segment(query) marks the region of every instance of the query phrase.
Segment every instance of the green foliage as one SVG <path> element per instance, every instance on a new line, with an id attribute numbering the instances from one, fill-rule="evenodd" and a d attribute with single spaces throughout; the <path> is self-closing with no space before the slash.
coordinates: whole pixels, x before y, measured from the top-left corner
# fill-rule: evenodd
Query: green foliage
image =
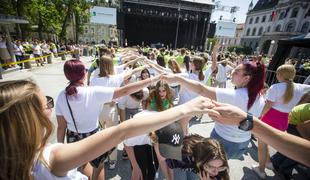
<path id="1" fill-rule="evenodd" d="M 206 50 L 209 50 L 209 47 L 212 42 L 211 52 L 215 44 L 215 42 L 218 40 L 215 38 L 209 38 L 208 37 L 207 42 Z"/>
<path id="2" fill-rule="evenodd" d="M 76 22 L 75 22 L 77 33 L 81 33 L 83 24 L 89 21 L 90 16 L 89 9 L 91 5 L 88 1 L 84 0 L 4 0 L 1 3 L 0 10 L 1 14 L 5 14 L 19 16 L 23 17 L 29 21 L 29 25 L 23 25 L 23 28 L 21 28 L 21 31 L 32 31 L 31 27 L 37 24 L 39 33 L 46 32 L 53 33 L 57 35 L 61 38 L 66 39 L 66 29 L 68 25 L 73 19 L 75 17 Z"/>
<path id="3" fill-rule="evenodd" d="M 237 54 L 243 54 L 247 55 L 251 54 L 251 48 L 246 46 L 238 45 L 236 46 L 232 46 L 228 47 L 228 51 L 231 52 L 235 52 Z"/>

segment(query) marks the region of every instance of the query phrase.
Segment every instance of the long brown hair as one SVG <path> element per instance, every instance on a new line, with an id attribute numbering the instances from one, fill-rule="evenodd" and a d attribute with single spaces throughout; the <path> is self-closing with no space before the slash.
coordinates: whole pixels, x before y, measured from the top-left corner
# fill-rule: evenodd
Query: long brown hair
<path id="1" fill-rule="evenodd" d="M 294 85 L 293 80 L 296 74 L 296 71 L 293 65 L 285 64 L 278 67 L 276 73 L 280 75 L 284 80 L 287 84 L 287 85 L 284 96 L 283 95 L 283 100 L 284 104 L 286 104 L 293 98 L 294 94 Z"/>
<path id="2" fill-rule="evenodd" d="M 228 167 L 229 167 L 226 155 L 224 151 L 224 147 L 223 146 L 218 140 L 210 138 L 205 138 L 199 135 L 195 134 L 184 137 L 183 141 L 182 154 L 185 154 L 189 156 L 193 157 L 194 162 L 195 166 L 195 169 L 200 172 L 205 163 L 208 163 L 209 161 L 218 159 L 222 161 L 223 162 L 223 166 Z M 224 171 L 219 173 L 220 175 L 223 180 L 229 180 L 228 168 Z"/>
<path id="3" fill-rule="evenodd" d="M 28 180 L 32 179 L 31 171 L 36 160 L 40 160 L 43 161 L 42 152 L 53 129 L 52 123 L 44 113 L 44 107 L 38 94 L 39 88 L 35 83 L 25 80 L 18 80 L 14 81 L 0 82 L 0 163 L 0 179 L 19 179 Z"/>
<path id="4" fill-rule="evenodd" d="M 171 69 L 173 73 L 181 73 L 181 69 L 179 65 L 175 59 L 171 58 L 168 62 L 168 67 Z"/>
<path id="5" fill-rule="evenodd" d="M 200 81 L 203 81 L 205 77 L 203 73 L 203 69 L 205 65 L 205 62 L 203 58 L 202 57 L 194 56 L 195 57 L 191 57 L 191 60 L 195 66 L 195 70 L 198 71 L 198 76 Z"/>
<path id="6" fill-rule="evenodd" d="M 169 104 L 169 108 L 173 107 L 172 96 L 170 88 L 168 84 L 162 81 L 158 81 L 155 87 L 150 93 L 150 94 L 147 100 L 146 101 L 146 106 L 149 107 L 150 107 L 152 99 L 153 100 L 155 100 L 156 106 L 158 112 L 166 110 L 163 106 L 163 102 L 161 98 L 160 99 L 159 90 L 160 87 L 164 87 L 166 91 L 166 99 L 168 100 Z"/>
<path id="7" fill-rule="evenodd" d="M 114 75 L 114 68 L 113 59 L 110 57 L 106 56 L 102 56 L 100 59 L 99 64 L 100 74 L 99 72 L 99 77 L 108 77 L 110 75 Z"/>

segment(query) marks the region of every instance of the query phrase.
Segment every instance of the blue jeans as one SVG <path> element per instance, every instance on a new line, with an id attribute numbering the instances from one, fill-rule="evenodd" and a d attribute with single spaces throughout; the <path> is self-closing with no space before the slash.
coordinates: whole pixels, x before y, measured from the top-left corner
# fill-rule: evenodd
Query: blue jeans
<path id="1" fill-rule="evenodd" d="M 243 154 L 244 154 L 248 147 L 250 140 L 249 140 L 245 142 L 237 143 L 228 141 L 224 139 L 216 133 L 214 129 L 213 129 L 211 133 L 211 137 L 218 140 L 220 142 L 221 142 L 224 147 L 224 149 L 226 153 L 228 159 L 237 159 L 241 158 Z"/>
<path id="2" fill-rule="evenodd" d="M 198 175 L 190 171 L 186 171 L 182 170 L 179 168 L 175 168 L 174 170 L 173 168 L 174 180 L 197 180 L 200 178 L 197 176 Z"/>

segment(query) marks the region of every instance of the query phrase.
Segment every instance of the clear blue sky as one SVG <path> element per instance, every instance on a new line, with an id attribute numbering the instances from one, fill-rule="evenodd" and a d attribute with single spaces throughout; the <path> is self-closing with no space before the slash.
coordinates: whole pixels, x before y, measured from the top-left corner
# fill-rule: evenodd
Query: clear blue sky
<path id="1" fill-rule="evenodd" d="M 252 0 L 220 0 L 222 2 L 219 4 L 229 6 L 236 6 L 240 7 L 239 11 L 236 12 L 235 15 L 237 23 L 244 23 L 246 18 L 246 14 L 248 10 L 248 7 L 251 1 Z M 223 11 L 219 11 L 215 10 L 212 14 L 211 19 L 211 21 L 216 21 L 221 17 L 219 16 L 223 15 L 223 19 L 229 19 L 231 18 L 231 14 L 228 12 Z M 255 5 L 258 0 L 253 0 L 253 6 L 255 6 Z M 218 0 L 214 0 L 217 1 L 219 1 Z"/>

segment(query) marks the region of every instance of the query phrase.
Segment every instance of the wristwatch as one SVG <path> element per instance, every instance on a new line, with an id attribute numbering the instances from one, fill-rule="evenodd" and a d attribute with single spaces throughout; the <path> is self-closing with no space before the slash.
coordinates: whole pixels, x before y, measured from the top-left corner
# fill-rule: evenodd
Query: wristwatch
<path id="1" fill-rule="evenodd" d="M 238 128 L 244 131 L 249 131 L 253 129 L 253 115 L 251 113 L 247 113 L 247 115 L 246 119 L 242 120 L 239 124 Z"/>

